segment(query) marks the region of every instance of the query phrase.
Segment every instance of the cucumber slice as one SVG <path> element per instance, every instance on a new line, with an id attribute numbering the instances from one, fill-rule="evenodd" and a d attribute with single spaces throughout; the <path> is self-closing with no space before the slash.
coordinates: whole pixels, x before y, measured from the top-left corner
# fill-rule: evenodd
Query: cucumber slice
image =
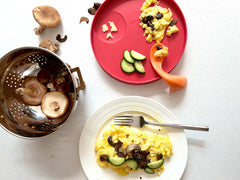
<path id="1" fill-rule="evenodd" d="M 147 167 L 151 169 L 156 169 L 160 168 L 163 164 L 164 163 L 164 159 L 160 159 L 160 160 L 148 163 L 147 162 Z"/>
<path id="2" fill-rule="evenodd" d="M 123 55 L 124 59 L 128 62 L 132 64 L 136 61 L 130 56 L 130 52 L 128 50 L 124 50 Z"/>
<path id="3" fill-rule="evenodd" d="M 125 162 L 125 158 L 119 157 L 109 157 L 109 161 L 112 165 L 116 166 L 120 166 L 121 165 Z"/>
<path id="4" fill-rule="evenodd" d="M 142 61 L 135 61 L 134 64 L 135 69 L 140 73 L 145 73 L 145 71 L 144 67 L 142 63 Z"/>
<path id="5" fill-rule="evenodd" d="M 135 160 L 131 159 L 127 159 L 125 163 L 131 168 L 135 170 L 138 168 L 138 164 Z"/>
<path id="6" fill-rule="evenodd" d="M 145 60 L 146 59 L 146 55 L 145 57 L 144 55 L 137 52 L 133 50 L 131 50 L 130 53 L 131 57 L 136 60 Z"/>
<path id="7" fill-rule="evenodd" d="M 155 172 L 155 171 L 147 167 L 143 170 L 147 173 L 150 174 L 154 174 Z"/>
<path id="8" fill-rule="evenodd" d="M 133 64 L 129 63 L 123 58 L 121 62 L 121 68 L 124 72 L 129 73 L 131 73 L 135 71 L 135 68 Z"/>

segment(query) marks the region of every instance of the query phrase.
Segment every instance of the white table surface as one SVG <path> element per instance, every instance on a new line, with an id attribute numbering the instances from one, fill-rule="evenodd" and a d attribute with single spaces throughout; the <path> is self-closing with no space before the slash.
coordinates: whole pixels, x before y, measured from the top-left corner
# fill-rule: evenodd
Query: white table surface
<path id="1" fill-rule="evenodd" d="M 0 180 L 7 180 L 17 179 L 26 180 L 52 180 L 56 179 L 81 180 L 87 179 L 81 167 L 78 151 L 79 139 L 86 120 L 99 108 L 104 104 L 118 97 L 134 95 L 154 99 L 169 108 L 178 118 L 182 123 L 205 124 L 210 126 L 210 132 L 186 131 L 189 149 L 189 154 L 186 169 L 182 177 L 183 180 L 236 180 L 240 178 L 240 140 L 239 136 L 240 120 L 240 95 L 240 77 L 239 73 L 240 65 L 240 47 L 239 43 L 240 37 L 240 1 L 208 0 L 195 1 L 189 0 L 175 0 L 181 8 L 185 16 L 188 29 L 188 39 L 186 48 L 181 60 L 171 73 L 188 76 L 188 84 L 185 90 L 169 94 L 165 81 L 161 80 L 145 85 L 131 85 L 120 82 L 107 75 L 98 64 L 91 49 L 90 38 L 90 30 L 93 16 L 88 14 L 87 9 L 93 5 L 94 0 L 50 0 L 1 0 L 0 5 L 0 56 L 15 48 L 23 46 L 38 46 L 40 40 L 47 38 L 54 41 L 56 33 L 68 34 L 67 42 L 60 44 L 60 50 L 57 54 L 73 67 L 80 67 L 87 88 L 80 93 L 80 100 L 76 110 L 66 124 L 54 134 L 39 139 L 31 140 L 22 139 L 11 135 L 0 127 Z M 62 17 L 62 25 L 56 28 L 46 30 L 41 36 L 34 35 L 33 28 L 37 26 L 32 14 L 32 10 L 35 6 L 44 4 L 54 6 L 60 13 Z M 89 24 L 84 23 L 79 24 L 80 16 L 87 16 L 90 20 Z"/>

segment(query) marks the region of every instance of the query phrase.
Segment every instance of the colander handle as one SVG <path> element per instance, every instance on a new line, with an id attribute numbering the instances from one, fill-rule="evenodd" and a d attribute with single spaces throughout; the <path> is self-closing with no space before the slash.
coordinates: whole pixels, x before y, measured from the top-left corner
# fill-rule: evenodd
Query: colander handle
<path id="1" fill-rule="evenodd" d="M 79 91 L 85 89 L 85 83 L 82 77 L 79 67 L 75 67 L 75 68 L 70 69 L 72 73 L 77 72 L 78 77 L 80 82 L 80 86 L 76 87 L 76 90 Z"/>

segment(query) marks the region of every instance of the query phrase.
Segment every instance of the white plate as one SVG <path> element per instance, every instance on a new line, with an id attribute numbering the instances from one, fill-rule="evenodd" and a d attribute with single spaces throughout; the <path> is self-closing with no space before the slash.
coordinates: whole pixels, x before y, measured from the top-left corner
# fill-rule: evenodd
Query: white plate
<path id="1" fill-rule="evenodd" d="M 148 174 L 141 170 L 135 173 L 130 173 L 129 175 L 121 177 L 114 171 L 108 168 L 106 169 L 99 167 L 95 159 L 95 153 L 94 149 L 96 138 L 99 138 L 104 130 L 109 127 L 113 119 L 116 114 L 136 113 L 137 112 L 145 114 L 159 121 L 159 116 L 163 122 L 174 123 L 180 123 L 177 119 L 174 114 L 165 107 L 159 103 L 150 99 L 142 97 L 134 96 L 126 96 L 114 100 L 104 105 L 99 109 L 89 118 L 84 127 L 81 136 L 79 145 L 79 149 L 80 161 L 83 169 L 88 179 L 93 180 L 121 180 L 126 179 L 130 180 L 132 179 L 136 180 L 141 178 L 147 180 L 147 179 L 156 180 L 176 180 L 180 179 L 184 171 L 186 165 L 188 152 L 186 136 L 183 130 L 177 129 L 167 128 L 168 134 L 173 146 L 173 155 L 169 159 L 164 165 L 165 169 L 159 177 L 157 174 L 152 175 Z"/>

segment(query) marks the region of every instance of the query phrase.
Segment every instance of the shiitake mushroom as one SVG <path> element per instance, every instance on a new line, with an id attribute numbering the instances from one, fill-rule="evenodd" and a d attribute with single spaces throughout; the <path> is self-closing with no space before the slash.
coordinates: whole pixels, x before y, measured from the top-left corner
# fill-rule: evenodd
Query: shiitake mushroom
<path id="1" fill-rule="evenodd" d="M 22 100 L 27 104 L 32 105 L 37 105 L 41 104 L 42 97 L 44 96 L 47 91 L 47 88 L 36 79 L 38 78 L 30 78 L 26 79 L 23 85 L 23 87 L 16 89 L 16 93 L 22 96 Z"/>
<path id="2" fill-rule="evenodd" d="M 50 6 L 46 5 L 41 5 L 43 6 L 38 6 L 33 9 L 32 11 L 34 19 L 38 22 L 39 26 L 39 27 L 34 29 L 35 33 L 35 34 L 40 35 L 43 31 L 44 29 L 48 28 L 52 28 L 58 26 L 60 23 L 61 25 L 61 17 L 58 11 L 54 8 Z"/>
<path id="3" fill-rule="evenodd" d="M 69 104 L 69 100 L 67 96 L 63 93 L 58 91 L 51 91 L 53 92 L 49 92 L 44 95 L 41 102 L 41 107 L 42 111 L 47 117 L 54 118 L 58 118 L 65 114 L 66 110 L 67 111 Z"/>

